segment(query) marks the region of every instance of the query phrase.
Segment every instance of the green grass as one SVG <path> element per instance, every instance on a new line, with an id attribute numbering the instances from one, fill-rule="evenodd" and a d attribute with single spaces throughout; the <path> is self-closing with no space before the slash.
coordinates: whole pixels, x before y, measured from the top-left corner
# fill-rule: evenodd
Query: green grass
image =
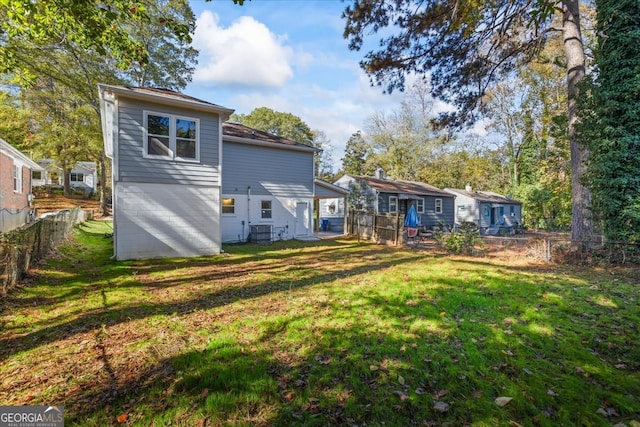
<path id="1" fill-rule="evenodd" d="M 639 275 L 636 267 L 598 268 L 532 264 L 502 257 L 464 258 L 342 240 L 313 243 L 283 242 L 267 246 L 237 245 L 225 247 L 226 254 L 203 258 L 112 262 L 111 240 L 104 237 L 110 225 L 91 221 L 77 230 L 73 239 L 35 273 L 32 283 L 3 300 L 0 315 L 0 404 L 63 404 L 69 425 L 203 425 L 340 425 L 603 426 L 640 421 L 640 345 Z M 513 398 L 504 408 L 494 403 L 497 396 Z"/>

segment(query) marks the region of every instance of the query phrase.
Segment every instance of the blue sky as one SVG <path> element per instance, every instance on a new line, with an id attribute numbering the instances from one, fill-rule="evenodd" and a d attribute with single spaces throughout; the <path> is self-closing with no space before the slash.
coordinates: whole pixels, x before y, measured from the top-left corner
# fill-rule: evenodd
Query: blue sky
<path id="1" fill-rule="evenodd" d="M 337 0 L 246 0 L 243 6 L 236 5 L 230 0 L 216 0 L 208 2 L 192 0 L 191 5 L 198 21 L 193 45 L 200 51 L 199 62 L 193 80 L 185 90 L 186 94 L 228 107 L 244 114 L 263 106 L 297 115 L 312 128 L 325 132 L 333 148 L 334 171 L 339 168 L 346 142 L 354 132 L 365 129 L 366 119 L 376 112 L 396 110 L 399 106 L 404 94 L 383 95 L 381 88 L 371 87 L 367 76 L 360 68 L 358 62 L 366 52 L 351 52 L 342 36 L 344 25 L 341 13 L 348 3 Z M 370 45 L 378 41 L 372 38 Z"/>

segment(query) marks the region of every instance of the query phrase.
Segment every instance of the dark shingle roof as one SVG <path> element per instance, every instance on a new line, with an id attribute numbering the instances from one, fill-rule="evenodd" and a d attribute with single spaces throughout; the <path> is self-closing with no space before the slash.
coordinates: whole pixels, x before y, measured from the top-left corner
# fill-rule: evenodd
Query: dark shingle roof
<path id="1" fill-rule="evenodd" d="M 269 133 L 255 129 L 249 127 L 238 123 L 226 122 L 223 125 L 223 135 L 251 140 L 273 143 L 283 144 L 291 146 L 296 146 L 314 149 L 313 147 L 308 145 L 299 143 L 290 139 L 282 137 Z"/>
<path id="2" fill-rule="evenodd" d="M 442 196 L 447 197 L 452 197 L 452 195 L 442 191 L 438 188 L 425 183 L 401 180 L 389 180 L 363 176 L 353 176 L 359 181 L 381 192 L 405 194 Z"/>

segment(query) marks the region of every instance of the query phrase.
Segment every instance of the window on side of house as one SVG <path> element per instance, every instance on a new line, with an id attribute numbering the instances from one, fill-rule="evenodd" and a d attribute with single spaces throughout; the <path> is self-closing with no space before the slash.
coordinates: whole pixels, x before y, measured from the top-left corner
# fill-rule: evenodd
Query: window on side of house
<path id="1" fill-rule="evenodd" d="M 42 171 L 32 171 L 32 180 L 41 180 L 42 178 Z"/>
<path id="2" fill-rule="evenodd" d="M 438 214 L 442 214 L 443 210 L 442 199 L 435 199 L 435 213 Z"/>
<path id="3" fill-rule="evenodd" d="M 389 199 L 389 213 L 397 213 L 398 211 L 398 200 L 397 196 L 390 196 Z"/>
<path id="4" fill-rule="evenodd" d="M 511 217 L 515 217 L 515 207 L 516 206 L 512 205 L 510 207 L 510 215 Z"/>
<path id="5" fill-rule="evenodd" d="M 13 168 L 13 180 L 14 192 L 18 193 L 22 193 L 22 169 L 21 165 L 14 163 Z"/>
<path id="6" fill-rule="evenodd" d="M 417 213 L 424 213 L 424 205 L 425 207 L 424 199 L 420 199 L 416 200 L 416 207 Z"/>
<path id="7" fill-rule="evenodd" d="M 172 160 L 191 161 L 199 161 L 199 119 L 191 118 L 169 114 L 144 111 L 144 127 L 145 131 L 144 148 L 144 157 Z"/>
<path id="8" fill-rule="evenodd" d="M 261 218 L 264 219 L 271 219 L 272 217 L 272 202 L 269 200 L 262 200 L 261 203 Z"/>
<path id="9" fill-rule="evenodd" d="M 83 182 L 84 178 L 84 175 L 81 173 L 70 173 L 70 181 L 73 182 Z"/>
<path id="10" fill-rule="evenodd" d="M 222 214 L 235 214 L 235 199 L 233 198 L 223 198 L 222 201 Z"/>

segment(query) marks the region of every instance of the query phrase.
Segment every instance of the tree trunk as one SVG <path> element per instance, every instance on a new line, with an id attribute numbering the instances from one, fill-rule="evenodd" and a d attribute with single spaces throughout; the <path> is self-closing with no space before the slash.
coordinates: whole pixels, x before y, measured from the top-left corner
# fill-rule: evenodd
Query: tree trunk
<path id="1" fill-rule="evenodd" d="M 71 193 L 70 177 L 71 169 L 67 167 L 64 167 L 63 172 L 63 192 L 65 196 L 69 196 Z"/>
<path id="2" fill-rule="evenodd" d="M 589 189 L 583 184 L 582 179 L 586 169 L 586 158 L 588 154 L 587 150 L 577 139 L 575 132 L 576 125 L 579 120 L 577 109 L 577 99 L 579 95 L 578 83 L 582 80 L 585 74 L 585 55 L 581 36 L 580 21 L 579 0 L 564 0 L 563 5 L 563 35 L 565 52 L 567 64 L 568 116 L 568 134 L 570 146 L 572 175 L 572 241 L 583 249 L 593 236 L 593 227 L 590 208 L 591 204 L 591 194 Z"/>

